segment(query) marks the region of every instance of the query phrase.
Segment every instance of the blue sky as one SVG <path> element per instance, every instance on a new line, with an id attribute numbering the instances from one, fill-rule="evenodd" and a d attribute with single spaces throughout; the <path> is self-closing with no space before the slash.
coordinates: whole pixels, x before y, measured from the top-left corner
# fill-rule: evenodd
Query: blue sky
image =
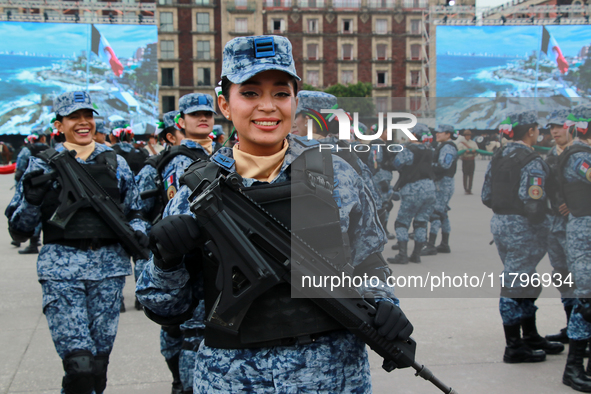
<path id="1" fill-rule="evenodd" d="M 87 35 L 90 30 L 88 25 L 84 24 L 62 23 L 5 22 L 0 22 L 0 51 L 5 51 L 45 53 L 50 52 L 54 54 L 71 56 L 73 52 L 79 53 L 87 48 Z M 120 57 L 131 57 L 137 48 L 157 41 L 157 26 L 151 26 L 95 24 L 95 26 L 108 40 L 116 54 Z"/>
<path id="2" fill-rule="evenodd" d="M 437 26 L 437 54 L 443 54 L 447 52 L 484 52 L 514 56 L 522 56 L 526 53 L 530 53 L 540 46 L 542 26 Z M 556 40 L 565 56 L 574 56 L 578 53 L 582 46 L 591 44 L 591 25 L 578 25 L 564 26 L 552 25 L 546 27 Z"/>

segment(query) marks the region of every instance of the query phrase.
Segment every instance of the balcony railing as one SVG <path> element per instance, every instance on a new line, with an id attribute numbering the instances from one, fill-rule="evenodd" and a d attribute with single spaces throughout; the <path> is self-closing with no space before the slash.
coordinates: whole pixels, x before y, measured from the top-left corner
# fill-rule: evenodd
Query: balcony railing
<path id="1" fill-rule="evenodd" d="M 291 9 L 292 5 L 292 1 L 290 0 L 265 0 L 263 3 L 263 7 L 268 10 L 286 10 Z"/>
<path id="2" fill-rule="evenodd" d="M 403 0 L 403 8 L 408 9 L 427 9 L 428 7 L 428 1 L 426 0 Z"/>
<path id="3" fill-rule="evenodd" d="M 359 9 L 361 5 L 361 0 L 333 0 L 333 7 L 336 9 Z"/>
<path id="4" fill-rule="evenodd" d="M 230 0 L 226 2 L 226 8 L 228 12 L 247 12 L 251 13 L 256 11 L 257 7 L 256 1 L 252 0 Z"/>
<path id="5" fill-rule="evenodd" d="M 304 9 L 311 8 L 324 8 L 325 6 L 325 0 L 299 0 L 298 3 L 299 7 Z"/>
<path id="6" fill-rule="evenodd" d="M 368 0 L 368 7 L 371 9 L 393 9 L 395 5 L 395 0 Z"/>

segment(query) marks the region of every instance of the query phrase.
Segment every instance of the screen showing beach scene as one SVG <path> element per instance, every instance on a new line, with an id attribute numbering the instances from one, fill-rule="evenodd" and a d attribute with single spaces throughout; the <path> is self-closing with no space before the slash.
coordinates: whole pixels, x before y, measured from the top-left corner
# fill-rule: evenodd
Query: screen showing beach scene
<path id="1" fill-rule="evenodd" d="M 114 119 L 127 121 L 137 135 L 152 129 L 158 118 L 157 51 L 157 26 L 58 23 L 0 22 L 0 113 L 0 135 L 13 134 L 29 135 L 32 130 L 47 129 L 54 117 L 52 110 L 53 98 L 66 91 L 88 91 L 99 114 L 106 122 Z"/>
<path id="2" fill-rule="evenodd" d="M 591 96 L 591 60 L 588 56 L 591 43 L 591 25 L 549 25 L 547 26 L 438 26 L 436 32 L 437 73 L 436 88 L 437 97 L 561 97 L 574 98 Z"/>

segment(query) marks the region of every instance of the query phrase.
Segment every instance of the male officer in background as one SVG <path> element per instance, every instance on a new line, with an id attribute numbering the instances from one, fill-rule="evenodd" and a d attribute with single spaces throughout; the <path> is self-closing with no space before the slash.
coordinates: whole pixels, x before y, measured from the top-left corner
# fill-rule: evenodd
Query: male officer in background
<path id="1" fill-rule="evenodd" d="M 60 203 L 60 183 L 49 180 L 36 185 L 31 180 L 55 170 L 46 162 L 44 158 L 32 157 L 9 207 L 13 211 L 8 225 L 13 238 L 23 241 L 30 237 L 39 223 L 43 223 L 44 243 L 38 258 L 37 271 L 43 294 L 43 308 L 56 349 L 63 362 L 65 373 L 62 383 L 62 394 L 101 394 L 106 388 L 108 359 L 116 336 L 125 277 L 131 273 L 130 259 L 115 233 L 103 218 L 91 208 L 80 208 L 63 229 L 54 225 L 51 220 Z M 114 201 L 121 204 L 139 243 L 147 247 L 148 240 L 145 234 L 146 222 L 140 218 L 139 193 L 130 168 L 122 157 L 116 155 L 112 149 L 92 141 L 95 130 L 94 111 L 90 97 L 87 92 L 75 91 L 59 95 L 54 101 L 56 116 L 55 127 L 66 136 L 66 142 L 56 148 L 57 153 L 67 150 L 76 155 L 76 159 Z"/>

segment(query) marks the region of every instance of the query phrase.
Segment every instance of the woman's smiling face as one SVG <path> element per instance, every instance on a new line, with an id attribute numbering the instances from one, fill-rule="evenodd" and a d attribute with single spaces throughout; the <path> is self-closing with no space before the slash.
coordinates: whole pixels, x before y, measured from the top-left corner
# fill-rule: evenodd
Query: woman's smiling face
<path id="1" fill-rule="evenodd" d="M 292 100 L 295 95 L 292 76 L 284 72 L 275 70 L 269 70 L 258 74 L 241 84 L 231 84 L 228 102 L 222 94 L 218 98 L 218 104 L 223 114 L 232 121 L 238 133 L 240 140 L 240 150 L 258 156 L 267 156 L 278 152 L 283 146 L 283 141 L 291 129 Z"/>

